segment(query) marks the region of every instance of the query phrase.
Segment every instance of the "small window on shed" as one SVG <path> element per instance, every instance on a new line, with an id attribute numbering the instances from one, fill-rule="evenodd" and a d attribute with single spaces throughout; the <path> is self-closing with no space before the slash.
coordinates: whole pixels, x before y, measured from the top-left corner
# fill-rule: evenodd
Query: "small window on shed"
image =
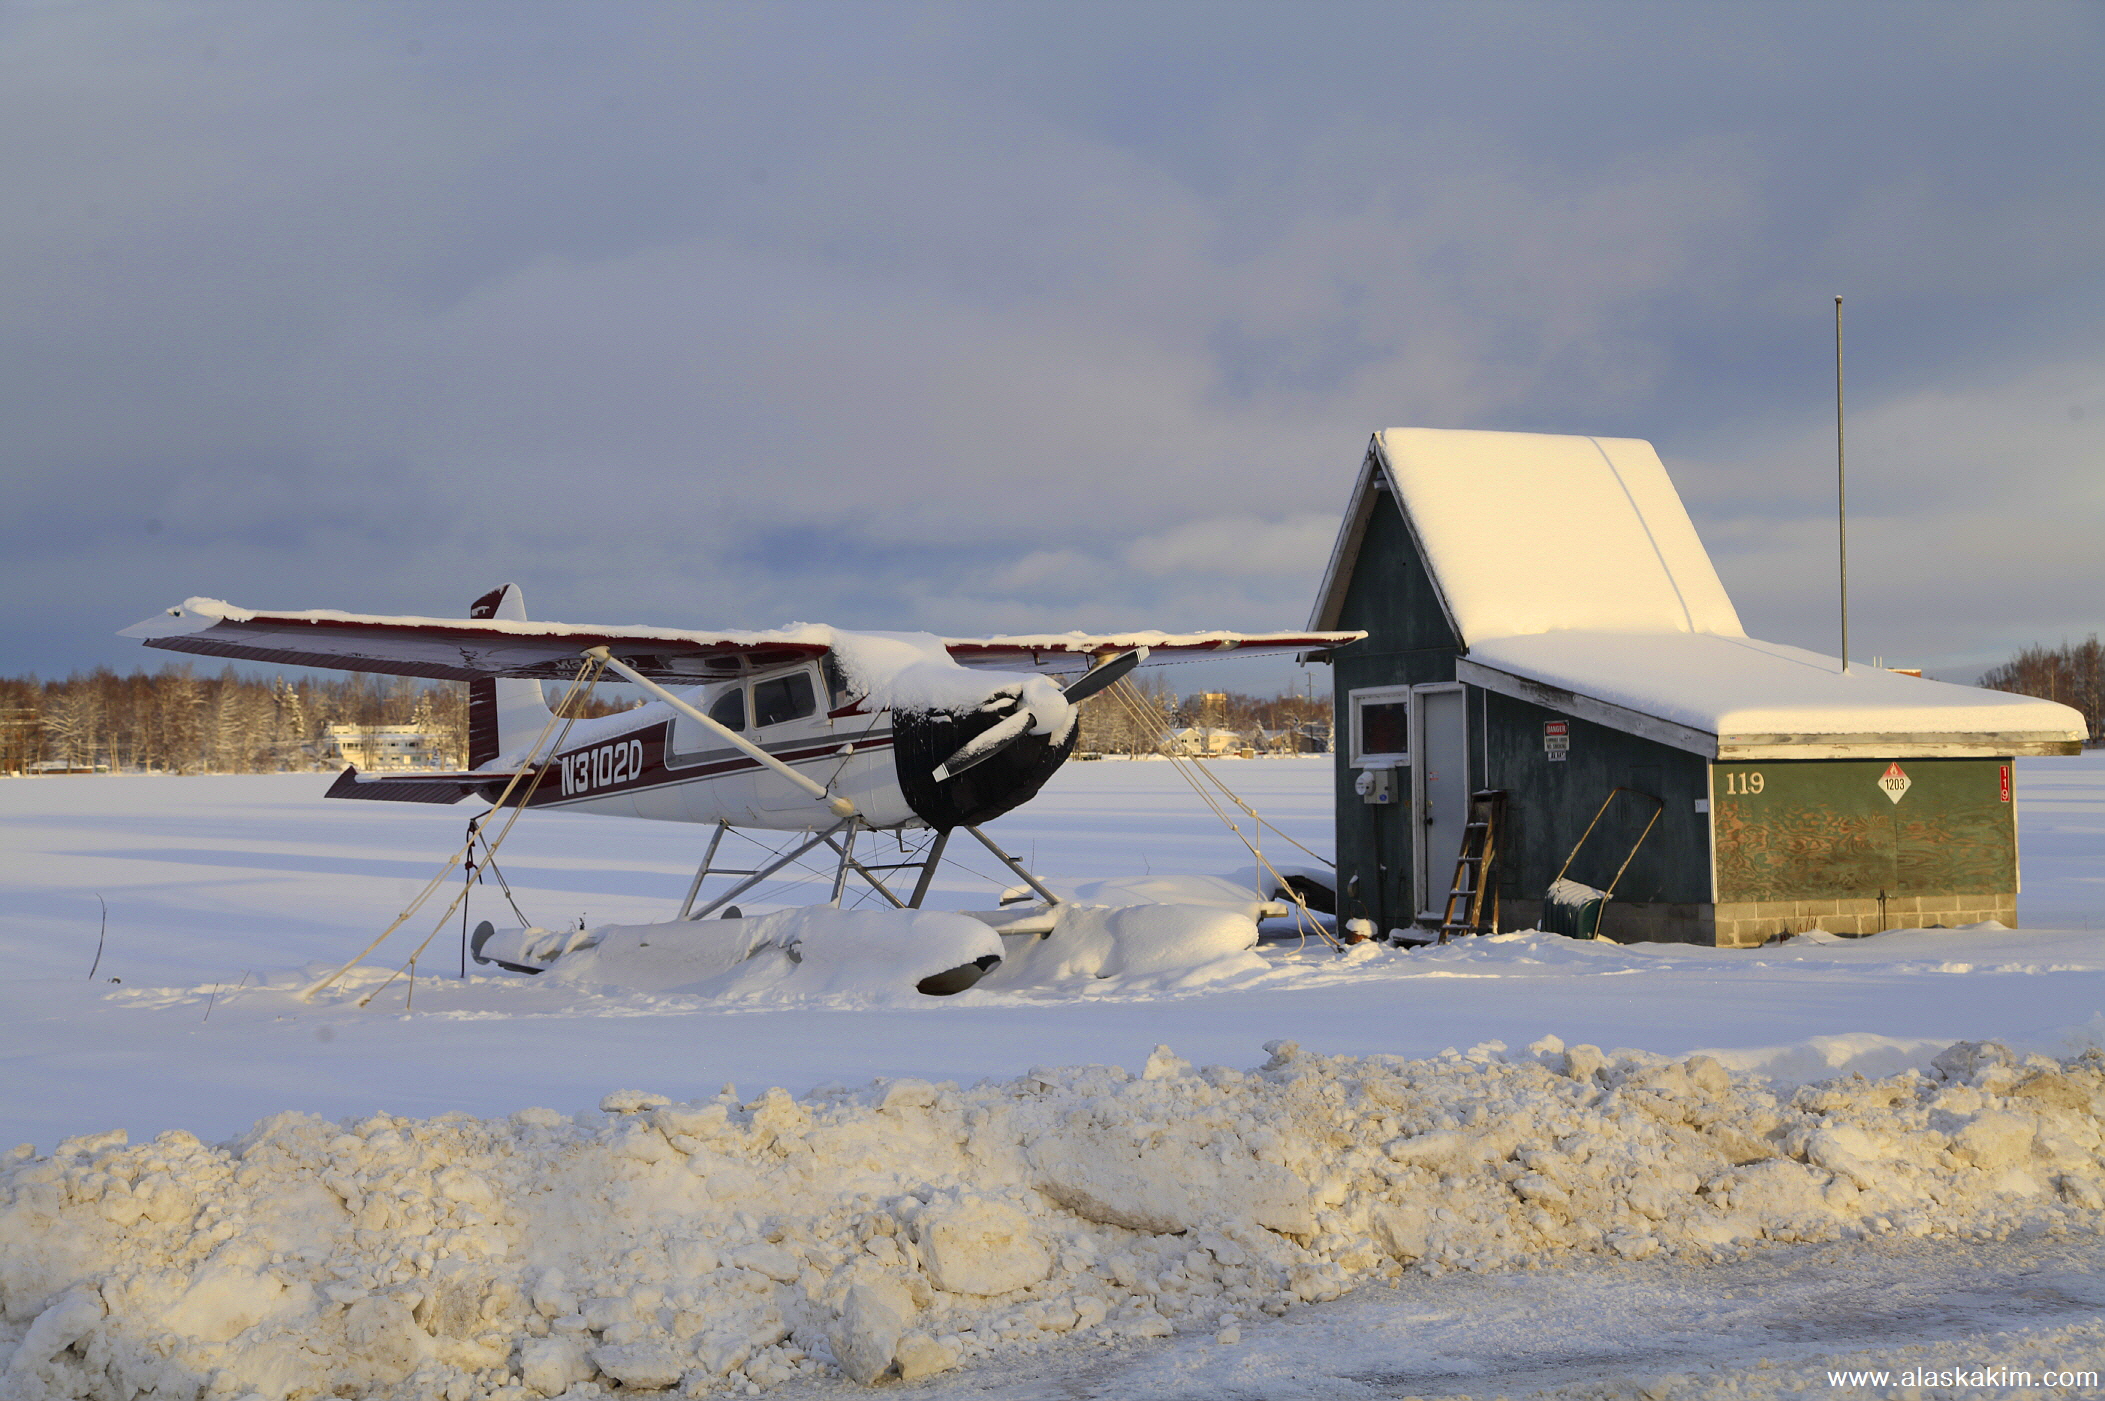
<path id="1" fill-rule="evenodd" d="M 1408 687 L 1385 687 L 1350 692 L 1350 760 L 1353 765 L 1394 765 L 1407 763 L 1409 758 L 1408 720 L 1410 691 Z"/>
<path id="2" fill-rule="evenodd" d="M 764 727 L 810 716 L 817 711 L 816 693 L 811 676 L 807 670 L 753 684 L 755 725 Z"/>

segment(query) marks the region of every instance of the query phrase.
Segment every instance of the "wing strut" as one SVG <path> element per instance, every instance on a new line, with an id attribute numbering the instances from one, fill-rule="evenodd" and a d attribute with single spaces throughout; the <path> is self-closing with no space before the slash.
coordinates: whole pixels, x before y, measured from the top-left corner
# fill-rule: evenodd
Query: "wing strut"
<path id="1" fill-rule="evenodd" d="M 584 655 L 600 662 L 676 710 L 701 724 L 727 742 L 777 772 L 827 805 L 836 816 L 845 819 L 855 817 L 858 809 L 849 798 L 832 795 L 828 789 L 704 713 L 678 696 L 611 655 L 606 646 L 586 649 Z"/>

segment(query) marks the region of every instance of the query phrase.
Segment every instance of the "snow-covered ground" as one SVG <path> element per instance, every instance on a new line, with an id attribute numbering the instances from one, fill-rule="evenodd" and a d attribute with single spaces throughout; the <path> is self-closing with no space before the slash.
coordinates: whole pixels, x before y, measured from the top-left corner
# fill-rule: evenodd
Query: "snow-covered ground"
<path id="1" fill-rule="evenodd" d="M 469 810 L 321 802 L 318 778 L 60 778 L 1 782 L 0 1144 L 128 1130 L 133 1148 L 91 1143 L 47 1172 L 70 1208 L 122 1223 L 108 1181 L 172 1175 L 213 1209 L 167 1221 L 159 1266 L 119 1259 L 145 1226 L 97 1246 L 105 1279 L 157 1279 L 250 1230 L 277 1236 L 243 1275 L 337 1268 L 337 1342 L 352 1318 L 384 1355 L 396 1295 L 429 1327 L 444 1299 L 385 1213 L 325 1250 L 283 1223 L 315 1208 L 241 1197 L 215 1158 L 142 1146 L 164 1129 L 222 1142 L 287 1109 L 363 1128 L 357 1135 L 284 1120 L 253 1160 L 339 1174 L 329 1212 L 402 1190 L 388 1134 L 488 1183 L 539 1192 L 551 1162 L 598 1162 L 616 1183 L 707 1163 L 759 1175 L 732 1216 L 679 1196 L 711 1244 L 685 1315 L 697 1321 L 738 1281 L 807 1295 L 843 1319 L 866 1235 L 899 1240 L 870 1259 L 941 1276 L 942 1239 L 957 1263 L 1044 1253 L 1049 1273 L 1015 1297 L 945 1289 L 903 1304 L 872 1275 L 857 1318 L 909 1315 L 902 1328 L 966 1364 L 914 1385 L 956 1396 L 1766 1395 L 1826 1386 L 1827 1368 L 2091 1367 L 2104 1360 L 2096 1111 L 2081 1064 L 2050 1083 L 2028 1053 L 2068 1060 L 2105 1036 L 2105 753 L 2019 764 L 2024 929 L 1912 931 L 1744 951 L 1582 944 L 1529 934 L 1411 952 L 1281 941 L 1204 978 L 1112 977 L 928 998 L 857 991 L 720 999 L 551 978 L 455 977 L 457 933 L 434 941 L 404 1012 L 405 981 L 355 1006 L 430 928 L 398 933 L 354 990 L 294 1001 L 304 973 L 354 954 L 444 860 Z M 1163 763 L 1068 764 L 1042 798 L 995 825 L 995 836 L 1055 883 L 1235 871 L 1249 858 Z M 506 875 L 535 923 L 646 924 L 677 907 L 704 834 L 674 825 L 533 813 L 504 849 Z M 1223 776 L 1289 834 L 1328 850 L 1329 762 L 1268 759 L 1220 766 Z M 773 1176 L 772 1144 L 823 1131 L 855 1142 L 855 1171 L 889 1184 L 856 1214 L 795 1216 L 811 1184 Z M 1101 1152 L 1050 1148 L 1078 1113 L 1104 1133 L 1152 1123 L 1164 1177 L 1213 1187 L 1202 1209 L 1110 1171 Z M 790 1335 L 730 1373 L 796 1390 L 842 1386 L 789 1354 L 838 1350 L 785 1318 Z M 609 1247 L 603 1268 L 547 1295 L 634 1286 L 671 1320 L 681 1280 L 652 1280 Z M 1697 1130 L 1800 1138 L 1758 1182 Z M 970 851 L 931 904 L 984 909 L 1007 878 Z M 1978 1141 L 2067 1081 L 2023 1162 Z M 412 1375 L 405 1395 L 443 1375 L 471 1396 L 502 1387 L 516 1356 Z M 461 1213 L 478 1188 L 427 1191 L 465 1258 L 494 1259 Z M 0 1272 L 0 1355 L 38 1312 Z M 1655 1134 L 1615 1108 L 1646 1094 L 1693 1107 Z M 772 1283 L 762 1251 L 791 1249 L 833 1285 Z M 1995 1039 L 2016 1048 L 2016 1063 L 1931 1061 L 1953 1042 Z M 709 1330 L 642 1322 L 631 1347 L 676 1338 L 691 1369 Z M 1652 1212 L 1629 1213 L 1635 1183 L 1685 1182 Z M 595 1108 L 624 1086 L 676 1101 L 656 1128 L 642 1099 Z M 1830 1102 L 1796 1086 L 1858 1072 L 1871 1078 Z M 1480 1154 L 1488 1132 L 1472 1098 L 1520 1136 Z M 1319 1141 L 1298 1095 L 1337 1110 Z M 124 1308 L 177 1308 L 136 1282 Z M 1430 1224 L 1393 1213 L 1414 1199 L 1436 1204 Z M 229 1369 L 223 1394 L 271 1386 Z M 474 918 L 499 917 L 499 896 L 478 891 Z M 600 1327 L 578 1345 L 624 1346 Z M 1820 1122 L 1846 1135 L 1815 1148 Z"/>

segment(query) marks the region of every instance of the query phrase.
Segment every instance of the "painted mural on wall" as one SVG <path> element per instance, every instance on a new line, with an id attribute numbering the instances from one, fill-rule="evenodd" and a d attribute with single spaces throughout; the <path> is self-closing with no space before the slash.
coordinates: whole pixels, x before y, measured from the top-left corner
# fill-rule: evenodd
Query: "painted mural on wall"
<path id="1" fill-rule="evenodd" d="M 1780 761 L 1715 765 L 1713 800 L 1718 901 L 1856 898 L 2013 890 L 2015 882 L 2015 831 L 2008 759 Z"/>

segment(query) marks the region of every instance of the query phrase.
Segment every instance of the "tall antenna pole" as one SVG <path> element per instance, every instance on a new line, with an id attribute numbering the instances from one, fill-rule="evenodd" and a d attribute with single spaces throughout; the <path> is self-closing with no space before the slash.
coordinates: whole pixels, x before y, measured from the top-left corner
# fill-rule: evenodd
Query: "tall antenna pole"
<path id="1" fill-rule="evenodd" d="M 1842 296 L 1835 295 L 1835 357 L 1837 472 L 1840 604 L 1840 648 L 1843 673 L 1849 672 L 1849 647 L 1847 593 L 1847 547 L 1845 458 L 1844 453 Z"/>

